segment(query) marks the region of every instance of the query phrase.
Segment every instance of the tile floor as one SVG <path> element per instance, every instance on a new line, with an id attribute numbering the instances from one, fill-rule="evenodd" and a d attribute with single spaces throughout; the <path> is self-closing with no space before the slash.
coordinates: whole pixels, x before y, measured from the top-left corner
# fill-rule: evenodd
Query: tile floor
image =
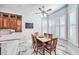
<path id="1" fill-rule="evenodd" d="M 79 48 L 75 46 L 71 43 L 67 41 L 63 40 L 58 40 L 57 46 L 57 50 L 55 51 L 57 51 L 57 55 L 79 55 Z M 31 45 L 29 45 L 29 47 L 26 51 L 20 52 L 20 55 L 36 55 L 33 51 L 33 49 Z M 46 52 L 45 51 L 46 55 L 50 55 Z M 54 55 L 54 52 L 52 52 L 52 55 Z M 39 52 L 38 55 L 40 55 Z"/>

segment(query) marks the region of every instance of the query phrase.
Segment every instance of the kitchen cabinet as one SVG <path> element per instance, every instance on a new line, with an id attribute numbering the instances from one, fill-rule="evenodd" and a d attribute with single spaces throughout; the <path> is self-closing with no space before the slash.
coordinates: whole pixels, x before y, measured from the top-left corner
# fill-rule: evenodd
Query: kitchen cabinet
<path id="1" fill-rule="evenodd" d="M 4 27 L 3 26 L 3 22 L 2 15 L 0 12 L 0 28 Z"/>
<path id="2" fill-rule="evenodd" d="M 22 16 L 20 15 L 8 13 L 0 12 L 0 29 L 15 29 L 16 32 L 21 32 L 22 30 Z"/>
<path id="3" fill-rule="evenodd" d="M 0 28 L 4 27 L 3 26 L 3 21 L 1 17 L 0 19 Z"/>
<path id="4" fill-rule="evenodd" d="M 3 14 L 2 21 L 3 19 L 3 28 L 8 28 L 9 24 L 9 17 L 8 16 L 10 15 L 6 14 Z"/>
<path id="5" fill-rule="evenodd" d="M 21 23 L 22 24 L 21 20 L 22 22 L 21 16 L 17 16 L 16 25 L 16 32 L 19 32 L 23 30 L 21 29 L 22 27 Z"/>
<path id="6" fill-rule="evenodd" d="M 15 15 L 11 15 L 10 18 L 9 23 L 9 27 L 13 29 L 17 28 L 16 27 L 16 16 Z"/>

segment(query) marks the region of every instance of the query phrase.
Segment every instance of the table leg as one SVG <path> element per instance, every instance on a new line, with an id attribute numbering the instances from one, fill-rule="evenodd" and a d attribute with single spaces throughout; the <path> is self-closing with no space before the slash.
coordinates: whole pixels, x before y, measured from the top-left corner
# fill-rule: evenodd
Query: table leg
<path id="1" fill-rule="evenodd" d="M 43 43 L 43 55 L 45 55 L 45 45 L 47 44 Z"/>
<path id="2" fill-rule="evenodd" d="M 43 55 L 45 55 L 45 49 L 43 47 Z"/>

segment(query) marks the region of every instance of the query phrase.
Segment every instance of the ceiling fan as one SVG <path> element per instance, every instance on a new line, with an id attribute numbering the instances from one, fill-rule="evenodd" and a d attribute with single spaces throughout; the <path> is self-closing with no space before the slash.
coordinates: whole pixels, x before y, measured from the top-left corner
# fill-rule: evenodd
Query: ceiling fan
<path id="1" fill-rule="evenodd" d="M 42 16 L 47 15 L 49 15 L 49 11 L 53 10 L 51 9 L 47 9 L 46 11 L 44 6 L 40 7 L 42 8 L 37 8 L 41 11 L 40 12 L 35 14 L 42 14 Z"/>

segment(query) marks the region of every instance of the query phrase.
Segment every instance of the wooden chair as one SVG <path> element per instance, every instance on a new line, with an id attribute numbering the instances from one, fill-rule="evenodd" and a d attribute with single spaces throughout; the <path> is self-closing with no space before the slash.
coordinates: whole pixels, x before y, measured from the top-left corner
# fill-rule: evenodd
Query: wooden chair
<path id="1" fill-rule="evenodd" d="M 48 34 L 47 37 L 51 39 L 52 39 L 53 35 L 52 34 Z"/>
<path id="2" fill-rule="evenodd" d="M 48 43 L 45 47 L 45 51 L 47 51 L 51 56 L 51 52 L 54 51 L 56 56 L 56 48 L 57 42 L 57 38 L 52 38 L 49 45 Z"/>
<path id="3" fill-rule="evenodd" d="M 32 45 L 35 53 L 37 54 L 37 49 L 36 51 L 37 46 L 36 48 L 37 41 L 32 33 Z"/>
<path id="4" fill-rule="evenodd" d="M 34 32 L 36 33 L 32 34 L 32 44 L 34 51 L 35 53 L 36 51 L 36 46 L 37 42 L 36 37 L 38 36 L 38 32 Z"/>
<path id="5" fill-rule="evenodd" d="M 44 37 L 46 37 L 51 38 L 52 36 L 52 34 L 48 33 L 44 33 Z"/>
<path id="6" fill-rule="evenodd" d="M 53 37 L 53 35 L 51 34 L 47 34 L 47 38 L 52 39 Z M 46 42 L 46 44 L 50 44 L 52 42 L 48 41 L 50 42 Z"/>
<path id="7" fill-rule="evenodd" d="M 39 51 L 37 50 L 42 49 L 42 43 L 39 41 L 38 40 L 36 36 L 32 35 L 32 45 L 35 53 L 37 54 Z"/>
<path id="8" fill-rule="evenodd" d="M 47 37 L 47 33 L 44 33 L 44 37 Z"/>
<path id="9" fill-rule="evenodd" d="M 36 36 L 36 37 L 40 35 L 38 35 L 39 33 L 38 32 L 34 32 L 34 36 Z"/>

